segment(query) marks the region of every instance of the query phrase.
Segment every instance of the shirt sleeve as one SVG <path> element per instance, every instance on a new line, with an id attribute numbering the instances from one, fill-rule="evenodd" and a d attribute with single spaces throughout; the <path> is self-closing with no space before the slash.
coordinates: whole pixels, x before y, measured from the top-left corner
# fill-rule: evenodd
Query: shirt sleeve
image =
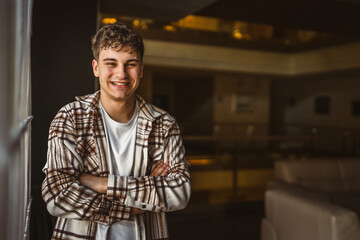
<path id="1" fill-rule="evenodd" d="M 164 143 L 163 161 L 168 163 L 170 167 L 168 175 L 164 177 L 162 176 L 157 177 L 151 176 L 132 177 L 130 176 L 109 176 L 108 183 L 107 196 L 128 206 L 154 212 L 179 210 L 185 208 L 189 200 L 191 190 L 190 183 L 189 164 L 185 159 L 185 152 L 178 125 L 175 122 L 166 133 Z"/>
<path id="2" fill-rule="evenodd" d="M 78 178 L 84 167 L 82 159 L 76 150 L 76 139 L 72 122 L 65 113 L 61 111 L 54 120 L 50 128 L 47 158 L 47 162 L 43 170 L 45 174 L 45 178 L 42 184 L 42 194 L 43 198 L 46 203 L 49 213 L 54 216 L 73 219 L 95 221 L 104 224 L 110 224 L 115 221 L 125 220 L 130 218 L 130 212 L 131 208 L 125 206 L 119 202 L 113 201 L 104 194 L 99 194 L 86 187 L 81 185 Z"/>

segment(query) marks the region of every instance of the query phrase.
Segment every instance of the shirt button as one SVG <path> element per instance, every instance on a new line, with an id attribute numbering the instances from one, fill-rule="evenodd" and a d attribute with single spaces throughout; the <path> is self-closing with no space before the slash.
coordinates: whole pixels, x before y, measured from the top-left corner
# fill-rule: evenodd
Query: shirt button
<path id="1" fill-rule="evenodd" d="M 146 207 L 146 205 L 142 205 L 142 208 L 145 209 Z"/>

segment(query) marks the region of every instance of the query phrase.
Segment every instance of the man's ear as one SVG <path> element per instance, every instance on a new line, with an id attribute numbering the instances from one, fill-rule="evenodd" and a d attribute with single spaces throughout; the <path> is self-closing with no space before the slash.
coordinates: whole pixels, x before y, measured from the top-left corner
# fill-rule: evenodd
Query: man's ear
<path id="1" fill-rule="evenodd" d="M 97 63 L 96 59 L 94 59 L 92 60 L 92 64 L 93 72 L 95 77 L 99 77 L 98 67 L 98 63 Z"/>

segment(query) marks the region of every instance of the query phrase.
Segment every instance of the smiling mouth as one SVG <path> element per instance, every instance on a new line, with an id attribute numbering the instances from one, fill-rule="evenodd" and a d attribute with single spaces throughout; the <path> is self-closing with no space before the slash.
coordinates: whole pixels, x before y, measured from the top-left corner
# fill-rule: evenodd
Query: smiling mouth
<path id="1" fill-rule="evenodd" d="M 119 86 L 126 86 L 130 84 L 130 82 L 110 82 L 114 85 Z"/>

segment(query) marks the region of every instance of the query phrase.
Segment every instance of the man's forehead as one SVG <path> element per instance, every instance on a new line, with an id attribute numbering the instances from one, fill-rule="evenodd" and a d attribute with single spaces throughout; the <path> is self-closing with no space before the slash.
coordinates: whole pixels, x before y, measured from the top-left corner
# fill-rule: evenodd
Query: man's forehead
<path id="1" fill-rule="evenodd" d="M 140 62 L 140 56 L 139 52 L 138 52 L 134 49 L 128 46 L 124 46 L 126 47 L 117 47 L 115 48 L 111 47 L 105 48 L 100 49 L 99 56 L 100 58 L 107 57 L 103 55 L 109 55 L 112 51 L 114 54 L 119 53 L 125 53 L 131 55 L 131 58 L 135 58 L 139 60 Z"/>
<path id="2" fill-rule="evenodd" d="M 135 49 L 129 46 L 119 46 L 117 47 L 105 47 L 100 49 L 100 53 L 105 50 L 112 50 L 118 52 L 122 52 L 131 54 L 135 54 L 138 52 Z"/>

